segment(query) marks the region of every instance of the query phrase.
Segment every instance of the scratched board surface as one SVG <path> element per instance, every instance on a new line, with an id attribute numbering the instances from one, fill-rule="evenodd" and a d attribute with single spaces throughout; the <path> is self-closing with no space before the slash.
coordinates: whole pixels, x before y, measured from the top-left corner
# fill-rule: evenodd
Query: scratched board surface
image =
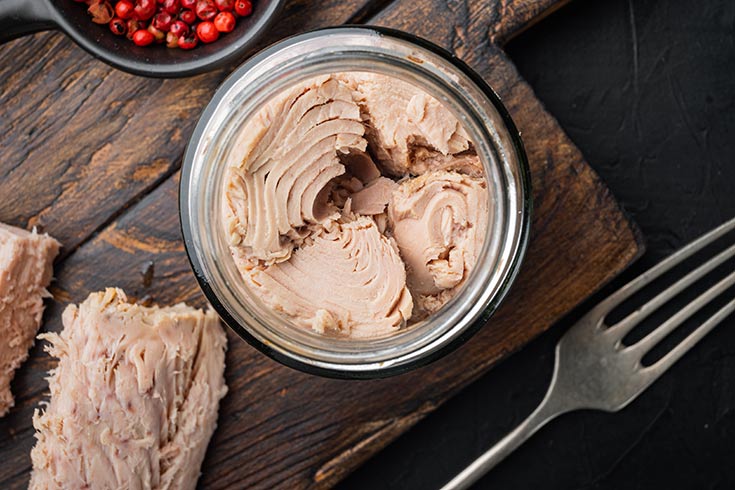
<path id="1" fill-rule="evenodd" d="M 539 102 L 500 47 L 509 38 L 559 6 L 560 2 L 523 0 L 451 2 L 362 0 L 311 2 L 290 1 L 264 44 L 303 30 L 342 23 L 367 23 L 388 26 L 419 34 L 451 50 L 475 68 L 498 91 L 522 133 L 532 171 L 535 204 L 530 249 L 511 295 L 490 322 L 465 346 L 429 367 L 386 380 L 359 382 L 331 380 L 295 372 L 267 358 L 230 333 L 226 375 L 230 390 L 221 407 L 218 427 L 209 448 L 200 483 L 203 488 L 327 488 L 452 395 L 541 332 L 626 267 L 643 251 L 638 233 L 575 146 Z M 123 287 L 130 295 L 162 303 L 185 301 L 198 306 L 206 305 L 187 264 L 178 226 L 177 205 L 178 172 L 184 147 L 199 114 L 228 70 L 180 80 L 155 80 L 127 75 L 96 61 L 58 33 L 41 33 L 0 46 L 0 101 L 4 112 L 0 125 L 0 221 L 26 227 L 37 226 L 60 239 L 65 247 L 56 265 L 56 279 L 42 329 L 60 331 L 60 313 L 68 303 L 81 301 L 91 292 L 109 286 Z M 37 344 L 12 385 L 17 405 L 0 423 L 0 488 L 25 488 L 30 472 L 29 452 L 34 442 L 31 416 L 48 389 L 43 376 L 55 364 Z"/>

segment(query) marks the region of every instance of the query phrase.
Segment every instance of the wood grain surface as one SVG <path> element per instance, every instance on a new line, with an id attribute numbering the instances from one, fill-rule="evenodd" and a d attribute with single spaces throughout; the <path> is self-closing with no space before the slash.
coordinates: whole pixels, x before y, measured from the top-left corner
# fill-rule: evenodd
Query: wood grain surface
<path id="1" fill-rule="evenodd" d="M 512 294 L 485 328 L 461 349 L 428 367 L 388 380 L 360 382 L 331 380 L 299 373 L 273 362 L 230 333 L 226 375 L 230 391 L 221 408 L 219 424 L 203 467 L 202 488 L 327 488 L 491 366 L 536 336 L 633 261 L 643 250 L 636 228 L 625 218 L 617 203 L 552 117 L 545 110 L 498 45 L 560 4 L 553 1 L 347 1 L 309 2 L 289 2 L 266 43 L 311 28 L 348 22 L 379 24 L 417 33 L 453 51 L 481 73 L 501 96 L 522 133 L 532 170 L 535 205 L 530 249 Z M 0 103 L 3 109 L 0 137 L 0 220 L 25 227 L 38 226 L 60 239 L 64 246 L 43 329 L 58 332 L 62 308 L 106 286 L 118 286 L 142 300 L 165 303 L 184 301 L 200 306 L 206 305 L 189 268 L 180 235 L 177 211 L 178 170 L 184 147 L 199 113 L 228 70 L 182 80 L 155 80 L 126 75 L 94 60 L 58 33 L 41 33 L 0 46 Z M 29 452 L 34 442 L 31 417 L 48 388 L 43 376 L 53 363 L 37 344 L 13 385 L 17 406 L 0 424 L 0 488 L 25 488 L 30 470 Z"/>

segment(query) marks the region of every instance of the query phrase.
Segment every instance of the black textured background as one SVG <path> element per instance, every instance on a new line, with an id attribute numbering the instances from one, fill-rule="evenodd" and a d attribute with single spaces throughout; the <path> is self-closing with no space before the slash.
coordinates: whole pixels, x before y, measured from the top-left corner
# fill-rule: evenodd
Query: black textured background
<path id="1" fill-rule="evenodd" d="M 666 1 L 576 0 L 511 42 L 508 50 L 524 76 L 639 225 L 648 243 L 648 253 L 606 293 L 696 236 L 735 215 L 735 1 L 685 0 Z M 553 421 L 475 486 L 479 489 L 711 489 L 735 489 L 735 318 L 728 319 L 629 407 L 619 413 L 577 412 Z M 578 311 L 454 398 L 347 479 L 341 490 L 435 489 L 526 417 L 541 399 L 551 376 L 554 345 Z"/>

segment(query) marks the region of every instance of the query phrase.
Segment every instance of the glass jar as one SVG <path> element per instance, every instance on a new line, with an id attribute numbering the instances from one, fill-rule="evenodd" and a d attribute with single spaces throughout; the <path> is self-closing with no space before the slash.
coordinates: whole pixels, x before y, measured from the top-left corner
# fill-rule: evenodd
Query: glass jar
<path id="1" fill-rule="evenodd" d="M 528 238 L 531 203 L 530 179 L 526 158 L 518 132 L 499 98 L 478 74 L 448 52 L 424 40 L 399 31 L 380 28 L 355 26 L 325 29 L 286 39 L 253 56 L 222 84 L 200 118 L 185 153 L 180 184 L 180 217 L 187 252 L 202 291 L 227 324 L 241 337 L 266 354 L 287 365 L 310 373 L 345 378 L 375 378 L 408 371 L 445 355 L 467 339 L 489 319 L 507 293 L 522 261 Z M 402 79 L 424 90 L 449 108 L 463 124 L 483 164 L 491 200 L 487 235 L 475 266 L 463 289 L 438 312 L 388 337 L 373 339 L 333 338 L 297 327 L 261 303 L 246 287 L 230 254 L 220 212 L 227 164 L 236 148 L 235 137 L 247 122 L 273 95 L 316 75 L 348 71 L 374 72 Z"/>

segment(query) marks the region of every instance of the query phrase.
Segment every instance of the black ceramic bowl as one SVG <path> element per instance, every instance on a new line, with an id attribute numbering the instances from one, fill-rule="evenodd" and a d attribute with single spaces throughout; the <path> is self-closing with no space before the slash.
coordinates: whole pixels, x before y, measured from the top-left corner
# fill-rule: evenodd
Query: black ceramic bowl
<path id="1" fill-rule="evenodd" d="M 158 77 L 182 77 L 204 72 L 223 66 L 242 57 L 266 31 L 278 12 L 283 0 L 255 0 L 252 14 L 245 18 L 239 18 L 234 31 L 222 36 L 217 42 L 210 44 L 200 44 L 193 50 L 169 49 L 162 45 L 156 46 L 138 47 L 125 37 L 114 35 L 107 26 L 94 24 L 86 11 L 85 4 L 70 0 L 0 0 L 0 43 L 33 32 L 49 29 L 60 29 L 68 35 L 78 44 L 93 55 L 115 67 L 135 74 Z"/>

